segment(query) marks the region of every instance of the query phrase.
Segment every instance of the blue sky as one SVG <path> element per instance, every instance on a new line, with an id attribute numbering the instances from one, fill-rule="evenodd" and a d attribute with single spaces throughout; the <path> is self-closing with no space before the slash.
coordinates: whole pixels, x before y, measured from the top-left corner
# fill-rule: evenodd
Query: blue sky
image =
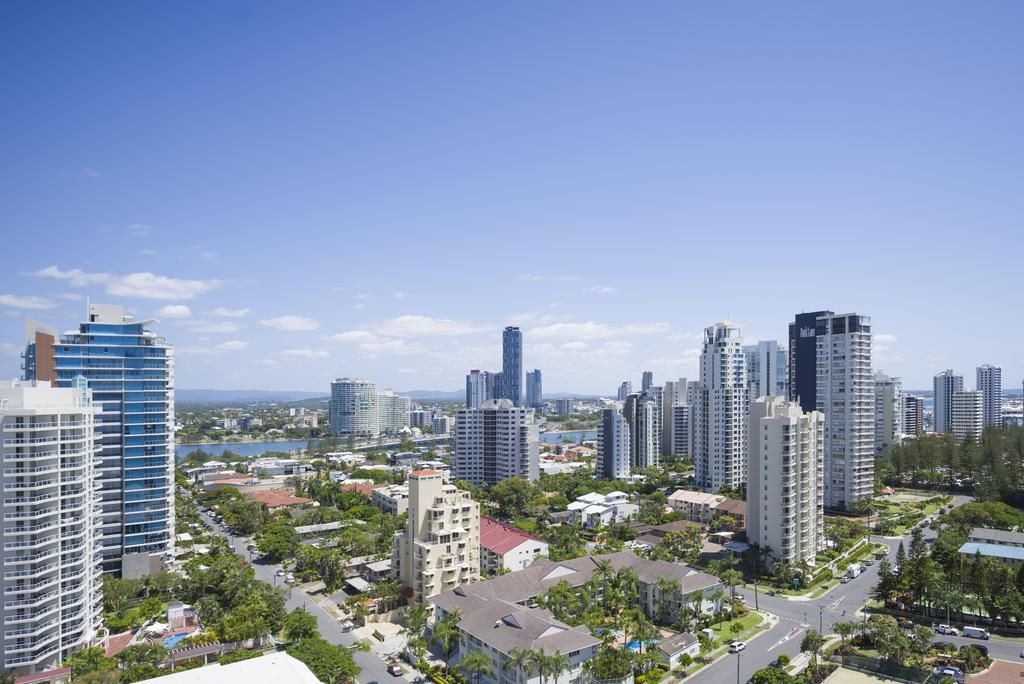
<path id="1" fill-rule="evenodd" d="M 178 347 L 178 387 L 326 390 L 331 377 L 356 374 L 402 389 L 458 389 L 468 368 L 498 368 L 501 326 L 516 321 L 526 330 L 526 366 L 544 369 L 546 390 L 611 393 L 620 380 L 653 368 L 657 380 L 693 374 L 700 330 L 721 319 L 735 320 L 749 340 L 783 338 L 794 312 L 824 308 L 871 315 L 878 337 L 875 364 L 920 389 L 946 366 L 966 373 L 984 361 L 1004 366 L 1004 386 L 1016 387 L 1024 373 L 1020 308 L 1024 163 L 1022 3 L 921 2 L 793 3 L 652 2 L 648 3 L 9 3 L 0 9 L 2 204 L 5 267 L 0 277 L 0 376 L 15 376 L 26 314 L 68 329 L 84 316 L 84 295 L 162 320 L 157 329 Z"/>

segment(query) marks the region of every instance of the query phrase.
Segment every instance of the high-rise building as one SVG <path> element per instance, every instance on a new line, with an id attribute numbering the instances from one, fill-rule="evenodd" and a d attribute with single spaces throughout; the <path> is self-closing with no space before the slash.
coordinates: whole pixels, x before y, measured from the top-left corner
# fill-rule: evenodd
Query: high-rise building
<path id="1" fill-rule="evenodd" d="M 825 506 L 844 509 L 857 501 L 872 495 L 874 484 L 875 424 L 875 403 L 871 361 L 871 326 L 869 317 L 852 314 L 819 316 L 816 326 L 816 341 L 818 350 L 816 399 L 818 408 L 825 418 Z"/>
<path id="2" fill-rule="evenodd" d="M 501 383 L 502 390 L 501 397 L 512 401 L 513 405 L 518 407 L 523 405 L 523 338 L 521 330 L 514 326 L 507 326 L 503 332 L 503 361 Z"/>
<path id="3" fill-rule="evenodd" d="M 344 377 L 336 380 L 331 384 L 331 397 L 329 401 L 329 419 L 331 432 L 340 437 L 374 437 L 380 433 L 378 406 L 379 397 L 376 384 L 367 380 Z"/>
<path id="4" fill-rule="evenodd" d="M 531 408 L 539 408 L 543 402 L 542 379 L 542 372 L 538 368 L 526 373 L 526 405 Z"/>
<path id="5" fill-rule="evenodd" d="M 391 389 L 385 389 L 378 397 L 378 429 L 380 433 L 393 434 L 410 425 L 411 397 L 398 395 Z"/>
<path id="6" fill-rule="evenodd" d="M 749 540 L 763 548 L 770 548 L 774 559 L 794 564 L 804 561 L 814 565 L 816 554 L 823 548 L 824 532 L 824 416 L 819 412 L 803 413 L 798 404 L 773 396 L 765 396 L 750 404 L 748 445 L 750 468 L 747 493 L 747 532 Z"/>
<path id="7" fill-rule="evenodd" d="M 433 417 L 431 424 L 433 434 L 437 435 L 450 434 L 451 422 L 449 416 L 439 415 Z"/>
<path id="8" fill-rule="evenodd" d="M 570 398 L 560 398 L 555 400 L 555 411 L 556 415 L 561 416 L 569 415 L 574 412 L 575 404 L 574 400 Z"/>
<path id="9" fill-rule="evenodd" d="M 747 474 L 747 393 L 746 368 L 741 331 L 730 323 L 723 322 L 706 328 L 699 365 L 699 377 L 695 400 L 691 407 L 690 419 L 692 424 L 692 455 L 695 465 L 697 485 L 714 492 L 724 487 L 737 487 L 745 482 Z"/>
<path id="10" fill-rule="evenodd" d="M 477 408 L 484 402 L 493 397 L 489 394 L 493 387 L 489 387 L 490 375 L 487 371 L 482 371 L 474 369 L 466 376 L 466 407 L 470 409 Z"/>
<path id="11" fill-rule="evenodd" d="M 745 346 L 744 351 L 747 367 L 748 401 L 753 401 L 762 396 L 775 396 L 788 398 L 788 368 L 787 351 L 774 340 L 763 340 L 754 345 Z"/>
<path id="12" fill-rule="evenodd" d="M 625 401 L 628 396 L 632 393 L 632 385 L 631 381 L 623 381 L 620 385 L 617 392 L 617 401 Z"/>
<path id="13" fill-rule="evenodd" d="M 633 471 L 657 465 L 660 453 L 659 443 L 660 437 L 660 417 L 659 408 L 653 396 L 649 393 L 634 393 L 628 396 L 624 404 L 623 415 L 628 425 L 630 445 L 630 466 Z"/>
<path id="14" fill-rule="evenodd" d="M 666 455 L 677 453 L 672 450 L 676 445 L 673 439 L 674 422 L 673 411 L 676 404 L 687 404 L 687 378 L 681 378 L 676 381 L 666 381 L 662 391 L 662 413 L 661 426 L 662 430 L 661 443 L 661 454 Z"/>
<path id="15" fill-rule="evenodd" d="M 959 391 L 954 394 L 951 401 L 951 430 L 958 441 L 963 442 L 970 436 L 977 443 L 981 438 L 984 426 L 984 396 L 982 391 Z"/>
<path id="16" fill-rule="evenodd" d="M 942 373 L 935 375 L 933 379 L 933 403 L 934 409 L 933 426 L 935 433 L 942 434 L 952 430 L 952 399 L 954 394 L 963 390 L 963 377 L 956 374 L 952 369 L 948 369 Z"/>
<path id="17" fill-rule="evenodd" d="M 678 403 L 672 406 L 671 421 L 671 429 L 669 453 L 687 458 L 691 457 L 691 449 L 690 445 L 691 437 L 691 405 L 683 403 Z"/>
<path id="18" fill-rule="evenodd" d="M 141 577 L 161 567 L 165 555 L 173 549 L 175 534 L 174 507 L 174 348 L 147 327 L 155 320 L 137 321 L 119 305 L 90 304 L 78 331 L 57 336 L 54 330 L 31 321 L 26 326 L 25 379 L 50 382 L 57 387 L 72 387 L 79 376 L 85 377 L 98 410 L 95 427 L 98 449 L 95 474 L 100 484 L 102 513 L 99 532 L 104 572 L 120 573 L 125 578 Z"/>
<path id="19" fill-rule="evenodd" d="M 1002 424 L 1002 395 L 1001 368 L 987 364 L 976 368 L 976 389 L 983 393 L 983 423 L 985 427 L 992 426 L 998 426 Z"/>
<path id="20" fill-rule="evenodd" d="M 653 384 L 653 371 L 643 371 L 642 375 L 641 386 L 641 391 L 646 392 L 652 388 Z"/>
<path id="21" fill-rule="evenodd" d="M 77 650 L 89 646 L 101 625 L 102 615 L 99 494 L 100 481 L 96 479 L 96 446 L 95 420 L 101 407 L 94 405 L 85 377 L 78 376 L 65 388 L 57 388 L 47 381 L 9 381 L 0 386 L 0 429 L 2 433 L 3 481 L 2 583 L 4 603 L 0 610 L 5 629 L 0 636 L 3 672 L 21 676 L 53 669 Z"/>
<path id="22" fill-rule="evenodd" d="M 514 406 L 509 399 L 487 401 L 480 408 L 457 411 L 455 422 L 455 432 L 453 448 L 453 477 L 457 480 L 466 480 L 476 485 L 493 485 L 509 477 L 518 477 L 533 482 L 539 475 L 539 429 L 532 409 Z"/>
<path id="23" fill-rule="evenodd" d="M 891 377 L 882 372 L 877 372 L 874 377 L 875 405 L 875 453 L 879 456 L 886 454 L 890 448 L 900 442 L 903 434 L 903 417 L 904 403 L 901 379 L 896 377 Z"/>
<path id="24" fill-rule="evenodd" d="M 904 395 L 903 430 L 904 434 L 910 436 L 920 436 L 924 430 L 924 401 L 923 397 L 911 395 Z"/>
<path id="25" fill-rule="evenodd" d="M 480 525 L 479 506 L 468 493 L 457 489 L 454 485 L 444 483 L 442 472 L 434 470 L 412 471 L 409 477 L 408 518 L 405 531 L 395 537 L 393 552 L 393 565 L 397 566 L 400 581 L 413 591 L 409 601 L 414 605 L 423 605 L 426 600 L 441 593 L 480 579 Z"/>
<path id="26" fill-rule="evenodd" d="M 803 412 L 817 411 L 817 318 L 824 316 L 832 316 L 834 312 L 827 310 L 797 314 L 793 323 L 789 324 L 788 373 L 788 389 L 790 401 L 799 401 Z"/>
<path id="27" fill-rule="evenodd" d="M 628 422 L 619 410 L 615 408 L 604 408 L 602 412 L 598 432 L 598 452 L 596 464 L 596 476 L 605 479 L 628 479 L 630 475 L 630 434 Z"/>

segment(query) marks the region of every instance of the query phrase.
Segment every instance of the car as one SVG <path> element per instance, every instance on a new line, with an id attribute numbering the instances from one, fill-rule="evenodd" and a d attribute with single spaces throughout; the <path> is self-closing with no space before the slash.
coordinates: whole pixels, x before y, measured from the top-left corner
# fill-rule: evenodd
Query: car
<path id="1" fill-rule="evenodd" d="M 396 663 L 392 663 L 387 666 L 387 672 L 393 676 L 398 677 L 403 674 L 403 670 L 400 665 Z"/>
<path id="2" fill-rule="evenodd" d="M 846 584 L 853 580 L 848 576 L 844 576 L 840 581 L 842 584 Z"/>
<path id="3" fill-rule="evenodd" d="M 960 631 L 956 628 L 946 624 L 940 624 L 936 626 L 935 631 L 940 634 L 955 636 L 960 636 Z"/>
<path id="4" fill-rule="evenodd" d="M 291 583 L 295 581 L 295 578 L 293 573 L 287 573 L 285 580 L 286 582 Z"/>
<path id="5" fill-rule="evenodd" d="M 875 562 L 875 560 L 870 558 L 863 561 L 863 562 L 865 566 L 873 566 Z"/>
<path id="6" fill-rule="evenodd" d="M 773 597 L 777 597 L 780 593 L 774 590 L 772 590 L 767 592 L 767 595 Z"/>
<path id="7" fill-rule="evenodd" d="M 743 641 L 734 641 L 731 645 L 729 649 L 729 653 L 738 653 L 746 649 L 746 645 Z"/>
<path id="8" fill-rule="evenodd" d="M 286 572 L 283 568 L 279 568 L 276 572 L 276 576 L 280 577 L 285 576 Z"/>
<path id="9" fill-rule="evenodd" d="M 1020 654 L 1020 657 L 1023 658 L 1024 658 L 1024 652 L 1023 650 Z"/>
<path id="10" fill-rule="evenodd" d="M 742 595 L 737 595 L 735 599 L 736 601 L 737 602 L 742 604 L 746 602 L 746 598 Z"/>

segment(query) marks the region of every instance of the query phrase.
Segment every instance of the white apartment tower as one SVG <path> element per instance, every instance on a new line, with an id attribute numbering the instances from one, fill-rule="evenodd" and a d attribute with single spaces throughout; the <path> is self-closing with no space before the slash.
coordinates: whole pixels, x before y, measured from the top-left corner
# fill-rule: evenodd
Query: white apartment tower
<path id="1" fill-rule="evenodd" d="M 874 380 L 872 374 L 870 317 L 853 314 L 827 314 L 816 319 L 816 406 L 825 418 L 825 505 L 834 508 L 846 508 L 854 502 L 872 495 L 874 486 L 875 414 Z"/>
<path id="2" fill-rule="evenodd" d="M 941 434 L 952 431 L 952 399 L 954 394 L 963 390 L 963 377 L 948 369 L 942 373 L 935 375 L 933 379 L 934 414 L 933 426 L 936 433 Z"/>
<path id="3" fill-rule="evenodd" d="M 976 368 L 976 389 L 983 394 L 983 423 L 984 427 L 993 426 L 998 426 L 1002 424 L 1002 395 L 1001 368 L 987 364 Z"/>
<path id="4" fill-rule="evenodd" d="M 605 408 L 602 412 L 598 432 L 598 451 L 596 463 L 596 477 L 604 479 L 628 479 L 631 473 L 630 464 L 630 430 L 628 422 L 617 408 Z"/>
<path id="5" fill-rule="evenodd" d="M 678 403 L 672 406 L 670 444 L 670 453 L 681 457 L 689 458 L 691 453 L 691 405 L 684 403 Z"/>
<path id="6" fill-rule="evenodd" d="M 617 400 L 624 402 L 629 395 L 632 394 L 632 385 L 631 381 L 623 381 L 620 385 L 617 391 Z"/>
<path id="7" fill-rule="evenodd" d="M 748 440 L 750 468 L 747 493 L 747 532 L 750 541 L 770 550 L 774 559 L 793 564 L 805 561 L 813 565 L 824 538 L 824 416 L 818 411 L 803 413 L 798 403 L 786 401 L 783 397 L 765 396 L 753 402 L 750 407 Z"/>
<path id="8" fill-rule="evenodd" d="M 727 322 L 722 322 L 706 328 L 699 366 L 699 378 L 690 417 L 693 432 L 692 455 L 695 465 L 697 486 L 716 492 L 724 486 L 736 487 L 745 481 L 747 474 L 747 396 L 746 365 L 740 329 Z"/>
<path id="9" fill-rule="evenodd" d="M 393 564 L 398 567 L 400 580 L 413 591 L 410 601 L 413 605 L 423 605 L 426 600 L 441 593 L 480 579 L 480 520 L 478 504 L 471 499 L 468 493 L 457 489 L 454 485 L 444 483 L 442 473 L 435 470 L 412 471 L 409 477 L 408 519 L 405 532 L 396 534 L 393 551 Z"/>
<path id="10" fill-rule="evenodd" d="M 631 470 L 636 470 L 657 465 L 660 454 L 660 407 L 652 393 L 635 393 L 628 396 L 623 407 L 623 415 L 629 427 L 629 437 L 630 441 L 629 456 Z"/>
<path id="11" fill-rule="evenodd" d="M 55 667 L 77 650 L 88 646 L 100 627 L 102 615 L 101 576 L 102 572 L 100 483 L 95 474 L 98 463 L 95 423 L 97 412 L 83 376 L 66 388 L 55 388 L 45 381 L 7 381 L 0 389 L 0 427 L 3 437 L 3 530 L 2 539 L 3 635 L 0 641 L 4 672 L 17 675 L 34 674 Z"/>
<path id="12" fill-rule="evenodd" d="M 332 433 L 341 437 L 374 437 L 380 433 L 378 408 L 378 396 L 376 384 L 369 380 L 346 378 L 336 379 L 331 385 L 331 397 L 329 401 L 329 420 Z"/>
<path id="13" fill-rule="evenodd" d="M 963 442 L 970 436 L 977 443 L 981 438 L 984 427 L 984 394 L 980 391 L 961 391 L 954 394 L 951 403 L 952 421 L 951 430 L 958 441 Z"/>
<path id="14" fill-rule="evenodd" d="M 528 407 L 514 406 L 510 399 L 485 401 L 478 409 L 461 410 L 456 413 L 453 452 L 453 477 L 457 480 L 466 480 L 476 485 L 493 485 L 509 477 L 517 477 L 530 481 L 536 480 L 539 475 L 539 429 L 534 419 L 534 411 Z"/>
<path id="15" fill-rule="evenodd" d="M 763 396 L 788 396 L 788 355 L 785 347 L 781 347 L 776 340 L 766 340 L 744 347 L 747 369 L 748 401 L 753 401 Z"/>
<path id="16" fill-rule="evenodd" d="M 377 397 L 378 411 L 378 430 L 382 433 L 397 433 L 404 427 L 408 427 L 410 423 L 411 397 L 398 395 L 391 389 L 386 389 Z"/>
<path id="17" fill-rule="evenodd" d="M 662 416 L 661 425 L 662 429 L 661 446 L 661 453 L 666 456 L 677 452 L 672 451 L 675 445 L 673 439 L 673 412 L 676 404 L 687 404 L 687 378 L 681 378 L 676 381 L 667 381 L 662 391 Z"/>
<path id="18" fill-rule="evenodd" d="M 904 402 L 901 379 L 889 376 L 882 372 L 877 372 L 874 377 L 875 399 L 875 453 L 881 457 L 893 446 L 899 443 L 902 439 L 904 419 L 903 420 Z"/>

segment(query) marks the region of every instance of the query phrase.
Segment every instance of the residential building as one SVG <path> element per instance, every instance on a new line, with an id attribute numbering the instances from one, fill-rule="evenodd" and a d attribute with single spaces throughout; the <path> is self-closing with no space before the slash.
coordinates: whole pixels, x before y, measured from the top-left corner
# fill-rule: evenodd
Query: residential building
<path id="1" fill-rule="evenodd" d="M 249 431 L 262 426 L 263 422 L 262 418 L 250 416 L 243 416 L 238 419 L 238 424 L 239 428 L 245 431 Z"/>
<path id="2" fill-rule="evenodd" d="M 440 415 L 434 417 L 431 424 L 433 434 L 438 435 L 449 434 L 451 431 L 451 419 L 447 416 Z"/>
<path id="3" fill-rule="evenodd" d="M 374 437 L 380 433 L 378 409 L 378 394 L 376 384 L 367 380 L 344 377 L 336 380 L 331 385 L 331 397 L 329 401 L 329 418 L 331 432 L 340 437 Z"/>
<path id="4" fill-rule="evenodd" d="M 746 361 L 748 403 L 764 396 L 788 397 L 788 369 L 787 350 L 774 340 L 764 340 L 754 345 L 744 346 L 744 353 Z"/>
<path id="5" fill-rule="evenodd" d="M 296 459 L 275 458 L 270 457 L 268 458 L 258 458 L 248 462 L 247 466 L 250 473 L 267 476 L 267 477 L 301 475 L 310 471 L 309 465 L 304 461 Z"/>
<path id="6" fill-rule="evenodd" d="M 662 406 L 661 427 L 662 431 L 661 442 L 661 455 L 680 454 L 673 450 L 675 445 L 673 438 L 674 420 L 673 415 L 674 407 L 678 404 L 687 404 L 687 378 L 681 378 L 676 381 L 667 381 L 662 390 Z"/>
<path id="7" fill-rule="evenodd" d="M 3 481 L 2 586 L 5 600 L 0 612 L 5 629 L 0 636 L 3 672 L 15 675 L 30 675 L 51 669 L 80 649 L 89 646 L 102 622 L 99 485 L 96 474 L 98 444 L 95 424 L 102 407 L 95 404 L 86 380 L 80 376 L 67 388 L 58 388 L 48 381 L 6 381 L 0 388 L 0 429 L 2 433 Z"/>
<path id="8" fill-rule="evenodd" d="M 199 668 L 183 669 L 145 680 L 149 684 L 283 684 L 318 684 L 320 681 L 304 662 L 283 651 L 275 651 L 264 655 L 223 665 L 217 662 Z"/>
<path id="9" fill-rule="evenodd" d="M 874 378 L 875 404 L 875 453 L 879 456 L 885 455 L 892 446 L 899 444 L 903 434 L 903 412 L 905 403 L 903 398 L 901 378 L 891 377 L 882 372 L 876 372 Z"/>
<path id="10" fill-rule="evenodd" d="M 655 654 L 666 670 L 674 670 L 682 665 L 682 657 L 685 655 L 690 657 L 691 661 L 696 660 L 700 653 L 701 647 L 699 640 L 694 634 L 687 632 L 681 632 L 673 635 L 658 642 L 654 649 Z"/>
<path id="11" fill-rule="evenodd" d="M 817 410 L 825 416 L 825 507 L 845 508 L 857 501 L 872 496 L 874 483 L 875 431 L 874 391 L 871 361 L 871 326 L 869 317 L 853 314 L 842 314 L 818 317 L 816 335 L 818 354 Z"/>
<path id="12" fill-rule="evenodd" d="M 425 600 L 464 584 L 477 581 L 480 577 L 480 520 L 478 504 L 471 499 L 468 493 L 444 482 L 441 472 L 433 470 L 421 470 L 411 472 L 409 479 L 408 521 L 405 532 L 396 535 L 392 565 L 398 567 L 400 580 L 413 591 L 409 601 L 415 605 L 422 605 Z"/>
<path id="13" fill-rule="evenodd" d="M 98 447 L 95 475 L 100 485 L 102 511 L 99 533 L 104 572 L 120 573 L 125 577 L 138 577 L 160 567 L 164 556 L 173 550 L 175 530 L 174 517 L 174 348 L 148 328 L 155 320 L 137 321 L 119 305 L 88 304 L 87 319 L 78 328 L 58 337 L 54 331 L 31 320 L 27 324 L 25 378 L 50 382 L 57 387 L 72 387 L 80 376 L 85 378 L 98 408 L 95 427 Z"/>
<path id="14" fill-rule="evenodd" d="M 657 403 L 650 393 L 635 393 L 627 397 L 622 411 L 628 426 L 628 433 L 630 441 L 630 468 L 633 473 L 643 468 L 656 466 L 660 453 L 660 415 Z"/>
<path id="15" fill-rule="evenodd" d="M 488 575 L 496 575 L 503 571 L 512 572 L 526 569 L 539 557 L 548 555 L 549 543 L 540 538 L 489 517 L 480 516 L 480 547 L 482 571 Z"/>
<path id="16" fill-rule="evenodd" d="M 689 458 L 691 454 L 690 448 L 691 436 L 691 405 L 682 403 L 677 403 L 671 407 L 671 428 L 669 446 L 669 452 L 674 455 Z"/>
<path id="17" fill-rule="evenodd" d="M 717 507 L 726 500 L 725 496 L 703 492 L 679 489 L 668 496 L 667 504 L 675 511 L 681 513 L 691 522 L 710 525 L 715 514 Z"/>
<path id="18" fill-rule="evenodd" d="M 502 374 L 500 371 L 487 373 L 485 382 L 486 388 L 486 396 L 485 401 L 501 398 L 502 388 Z"/>
<path id="19" fill-rule="evenodd" d="M 958 441 L 963 442 L 969 437 L 976 443 L 980 440 L 984 427 L 984 392 L 976 391 L 961 391 L 954 394 L 951 401 L 952 415 L 952 422 L 951 429 Z"/>
<path id="20" fill-rule="evenodd" d="M 747 526 L 747 505 L 745 501 L 728 498 L 716 506 L 712 522 L 721 526 L 724 520 L 732 520 L 729 526 L 734 531 L 745 530 Z"/>
<path id="21" fill-rule="evenodd" d="M 308 498 L 294 495 L 288 489 L 267 489 L 244 494 L 244 497 L 260 505 L 264 510 L 272 513 L 277 511 L 294 507 L 305 506 L 313 503 L 313 500 Z"/>
<path id="22" fill-rule="evenodd" d="M 508 399 L 486 401 L 480 408 L 457 411 L 453 447 L 453 475 L 456 480 L 466 480 L 476 485 L 495 484 L 508 477 L 517 477 L 532 481 L 536 480 L 539 474 L 539 432 L 532 409 L 516 406 Z"/>
<path id="23" fill-rule="evenodd" d="M 574 400 L 570 398 L 558 398 L 555 403 L 556 407 L 555 408 L 556 415 L 563 416 L 572 414 L 574 411 Z"/>
<path id="24" fill-rule="evenodd" d="M 632 390 L 632 385 L 631 381 L 623 381 L 620 385 L 617 392 L 617 401 L 624 402 L 628 396 L 633 393 Z"/>
<path id="25" fill-rule="evenodd" d="M 968 564 L 973 562 L 978 555 L 998 560 L 1016 570 L 1024 563 L 1024 533 L 985 528 L 973 528 L 968 535 L 968 540 L 960 547 L 959 552 L 961 563 Z"/>
<path id="26" fill-rule="evenodd" d="M 919 396 L 909 395 L 904 395 L 903 428 L 903 434 L 910 436 L 920 436 L 924 430 L 924 398 Z"/>
<path id="27" fill-rule="evenodd" d="M 933 379 L 933 399 L 934 411 L 933 426 L 934 432 L 941 434 L 952 431 L 952 399 L 954 394 L 963 391 L 963 377 L 956 374 L 952 369 L 948 369 L 942 373 L 935 375 Z"/>
<path id="28" fill-rule="evenodd" d="M 503 358 L 501 385 L 502 389 L 501 398 L 510 400 L 515 407 L 523 406 L 523 337 L 520 328 L 513 326 L 507 326 L 503 332 Z"/>
<path id="29" fill-rule="evenodd" d="M 374 507 L 389 515 L 398 516 L 408 511 L 409 503 L 409 485 L 388 485 L 386 486 L 374 488 L 370 495 L 371 503 Z"/>
<path id="30" fill-rule="evenodd" d="M 411 409 L 409 413 L 409 421 L 410 427 L 423 429 L 422 428 L 431 426 L 433 416 L 433 412 L 420 409 Z"/>
<path id="31" fill-rule="evenodd" d="M 832 311 L 825 310 L 797 314 L 793 323 L 789 324 L 788 371 L 788 381 L 789 400 L 799 402 L 803 411 L 808 412 L 817 410 L 817 352 L 818 318 L 835 315 Z"/>
<path id="32" fill-rule="evenodd" d="M 573 524 L 580 524 L 586 529 L 595 529 L 628 520 L 635 516 L 639 511 L 639 505 L 630 502 L 628 495 L 623 492 L 615 491 L 605 495 L 594 493 L 589 493 L 581 496 L 568 505 L 568 523 Z"/>
<path id="33" fill-rule="evenodd" d="M 739 329 L 727 321 L 708 327 L 705 331 L 699 366 L 699 383 L 690 415 L 692 434 L 692 455 L 695 465 L 697 486 L 716 492 L 723 487 L 735 488 L 745 482 L 747 466 L 746 423 L 747 400 L 746 361 L 743 352 L 743 339 Z"/>
<path id="34" fill-rule="evenodd" d="M 526 373 L 526 406 L 536 409 L 541 407 L 543 401 L 542 378 L 542 372 L 538 368 Z"/>
<path id="35" fill-rule="evenodd" d="M 653 384 L 653 371 L 644 371 L 642 374 L 641 388 L 641 392 L 646 392 L 652 388 Z"/>
<path id="36" fill-rule="evenodd" d="M 490 394 L 491 387 L 489 387 L 490 373 L 474 369 L 466 377 L 466 408 L 471 409 L 477 408 L 484 402 L 495 397 Z"/>
<path id="37" fill-rule="evenodd" d="M 1002 425 L 1002 397 L 1001 368 L 996 366 L 986 364 L 976 369 L 976 389 L 983 394 L 983 427 L 994 426 Z"/>
<path id="38" fill-rule="evenodd" d="M 630 475 L 630 428 L 628 422 L 617 408 L 606 408 L 602 410 L 601 419 L 598 425 L 598 451 L 595 468 L 597 477 L 605 479 L 628 479 Z"/>
<path id="39" fill-rule="evenodd" d="M 749 417 L 750 473 L 747 492 L 748 541 L 770 551 L 773 558 L 791 564 L 805 562 L 814 565 L 817 553 L 824 547 L 824 417 L 819 411 L 804 413 L 798 404 L 779 397 L 765 396 L 751 403 Z"/>
<path id="40" fill-rule="evenodd" d="M 394 434 L 410 425 L 411 398 L 407 396 L 399 396 L 391 389 L 385 389 L 378 397 L 378 432 L 383 433 Z"/>

